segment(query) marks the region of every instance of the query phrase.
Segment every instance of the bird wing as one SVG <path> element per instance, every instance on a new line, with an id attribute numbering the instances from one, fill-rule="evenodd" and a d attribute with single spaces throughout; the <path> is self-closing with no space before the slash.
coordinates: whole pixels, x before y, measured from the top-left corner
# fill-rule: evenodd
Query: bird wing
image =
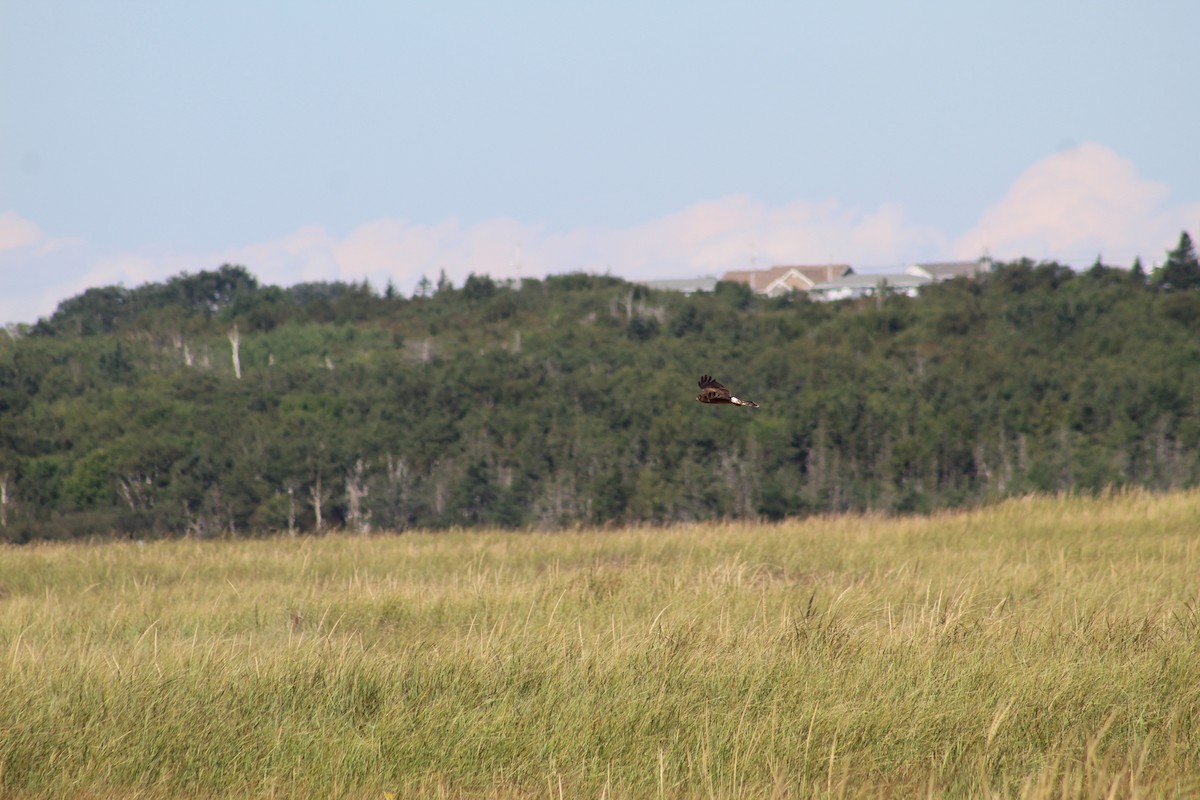
<path id="1" fill-rule="evenodd" d="M 722 384 L 709 375 L 702 375 L 699 381 L 699 385 L 702 390 L 702 395 L 708 398 L 715 399 L 728 399 L 732 396 L 727 388 Z"/>

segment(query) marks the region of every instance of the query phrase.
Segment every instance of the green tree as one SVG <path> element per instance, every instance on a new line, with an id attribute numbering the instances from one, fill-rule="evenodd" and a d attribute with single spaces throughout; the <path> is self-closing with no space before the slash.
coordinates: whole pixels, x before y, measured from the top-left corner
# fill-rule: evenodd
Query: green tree
<path id="1" fill-rule="evenodd" d="M 468 300 L 478 301 L 490 298 L 496 293 L 496 284 L 489 276 L 485 275 L 478 276 L 470 272 L 465 282 L 463 288 L 463 296 Z"/>
<path id="2" fill-rule="evenodd" d="M 935 510 L 1040 489 L 1093 491 L 1108 484 L 1167 488 L 1200 484 L 1195 452 L 1200 451 L 1200 292 L 1134 292 L 1128 273 L 1098 264 L 1083 275 L 1057 263 L 1003 263 L 981 280 L 930 285 L 919 296 L 825 303 L 798 297 L 775 303 L 733 283 L 691 297 L 632 286 L 618 278 L 577 273 L 509 286 L 479 275 L 426 301 L 378 298 L 367 283 L 311 283 L 285 288 L 259 285 L 247 272 L 181 277 L 131 290 L 103 287 L 59 306 L 77 312 L 0 343 L 0 474 L 8 474 L 9 539 L 137 530 L 171 534 L 314 529 L 318 505 L 325 524 L 335 526 L 353 514 L 342 480 L 362 461 L 355 487 L 378 527 L 508 526 L 795 516 L 844 510 Z M 760 409 L 701 408 L 694 402 L 696 377 L 712 372 L 763 404 Z M 242 381 L 227 370 L 228 332 L 235 323 L 241 332 Z M 1172 266 L 1195 260 L 1190 241 L 1172 253 Z"/>
<path id="3" fill-rule="evenodd" d="M 62 488 L 63 495 L 72 506 L 78 509 L 89 509 L 105 504 L 111 505 L 113 493 L 112 460 L 107 451 L 100 449 L 90 452 L 74 464 L 70 475 L 63 481 Z"/>
<path id="4" fill-rule="evenodd" d="M 1134 283 L 1140 286 L 1146 284 L 1146 273 L 1140 256 L 1135 258 L 1131 270 L 1131 277 Z"/>
<path id="5" fill-rule="evenodd" d="M 1192 240 L 1187 231 L 1182 231 L 1177 247 L 1168 252 L 1166 262 L 1154 272 L 1154 282 L 1158 287 L 1166 291 L 1200 289 L 1200 261 L 1197 257 Z"/>

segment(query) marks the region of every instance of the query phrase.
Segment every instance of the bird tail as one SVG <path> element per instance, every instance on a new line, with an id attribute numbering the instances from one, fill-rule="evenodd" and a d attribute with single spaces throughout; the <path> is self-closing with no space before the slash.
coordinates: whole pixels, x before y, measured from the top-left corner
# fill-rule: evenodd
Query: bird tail
<path id="1" fill-rule="evenodd" d="M 752 401 L 743 400 L 735 397 L 731 397 L 731 402 L 738 405 L 743 406 L 756 408 L 760 405 Z"/>

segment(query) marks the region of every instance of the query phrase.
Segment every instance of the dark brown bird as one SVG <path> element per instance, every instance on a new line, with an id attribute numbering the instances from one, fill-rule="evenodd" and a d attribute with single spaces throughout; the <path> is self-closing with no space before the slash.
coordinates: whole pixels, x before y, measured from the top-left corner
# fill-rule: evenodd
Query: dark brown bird
<path id="1" fill-rule="evenodd" d="M 706 374 L 701 376 L 699 383 L 701 391 L 697 398 L 698 402 L 710 404 L 733 404 L 755 408 L 759 407 L 757 403 L 732 396 L 729 390 L 711 376 Z"/>

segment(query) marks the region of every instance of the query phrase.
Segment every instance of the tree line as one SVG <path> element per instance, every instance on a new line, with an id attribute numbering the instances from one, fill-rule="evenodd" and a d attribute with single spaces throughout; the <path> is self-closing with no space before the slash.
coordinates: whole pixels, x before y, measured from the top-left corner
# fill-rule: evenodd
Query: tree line
<path id="1" fill-rule="evenodd" d="M 10 541 L 99 535 L 192 536 L 486 526 L 545 529 L 589 525 L 767 518 L 853 510 L 926 512 L 1032 492 L 1099 491 L 1109 486 L 1192 487 L 1200 474 L 1200 265 L 1187 233 L 1153 272 L 1097 264 L 1078 272 L 1056 263 L 1005 262 L 977 280 L 960 279 L 925 287 L 915 299 L 892 293 L 826 304 L 800 294 L 766 299 L 735 283 L 690 296 L 655 291 L 608 276 L 570 274 L 514 283 L 472 274 L 461 287 L 424 281 L 411 298 L 359 282 L 264 286 L 244 267 L 230 266 L 133 288 L 103 286 L 65 300 L 50 317 L 0 336 L 0 538 Z M 762 404 L 759 409 L 696 404 L 696 378 L 706 371 Z"/>

